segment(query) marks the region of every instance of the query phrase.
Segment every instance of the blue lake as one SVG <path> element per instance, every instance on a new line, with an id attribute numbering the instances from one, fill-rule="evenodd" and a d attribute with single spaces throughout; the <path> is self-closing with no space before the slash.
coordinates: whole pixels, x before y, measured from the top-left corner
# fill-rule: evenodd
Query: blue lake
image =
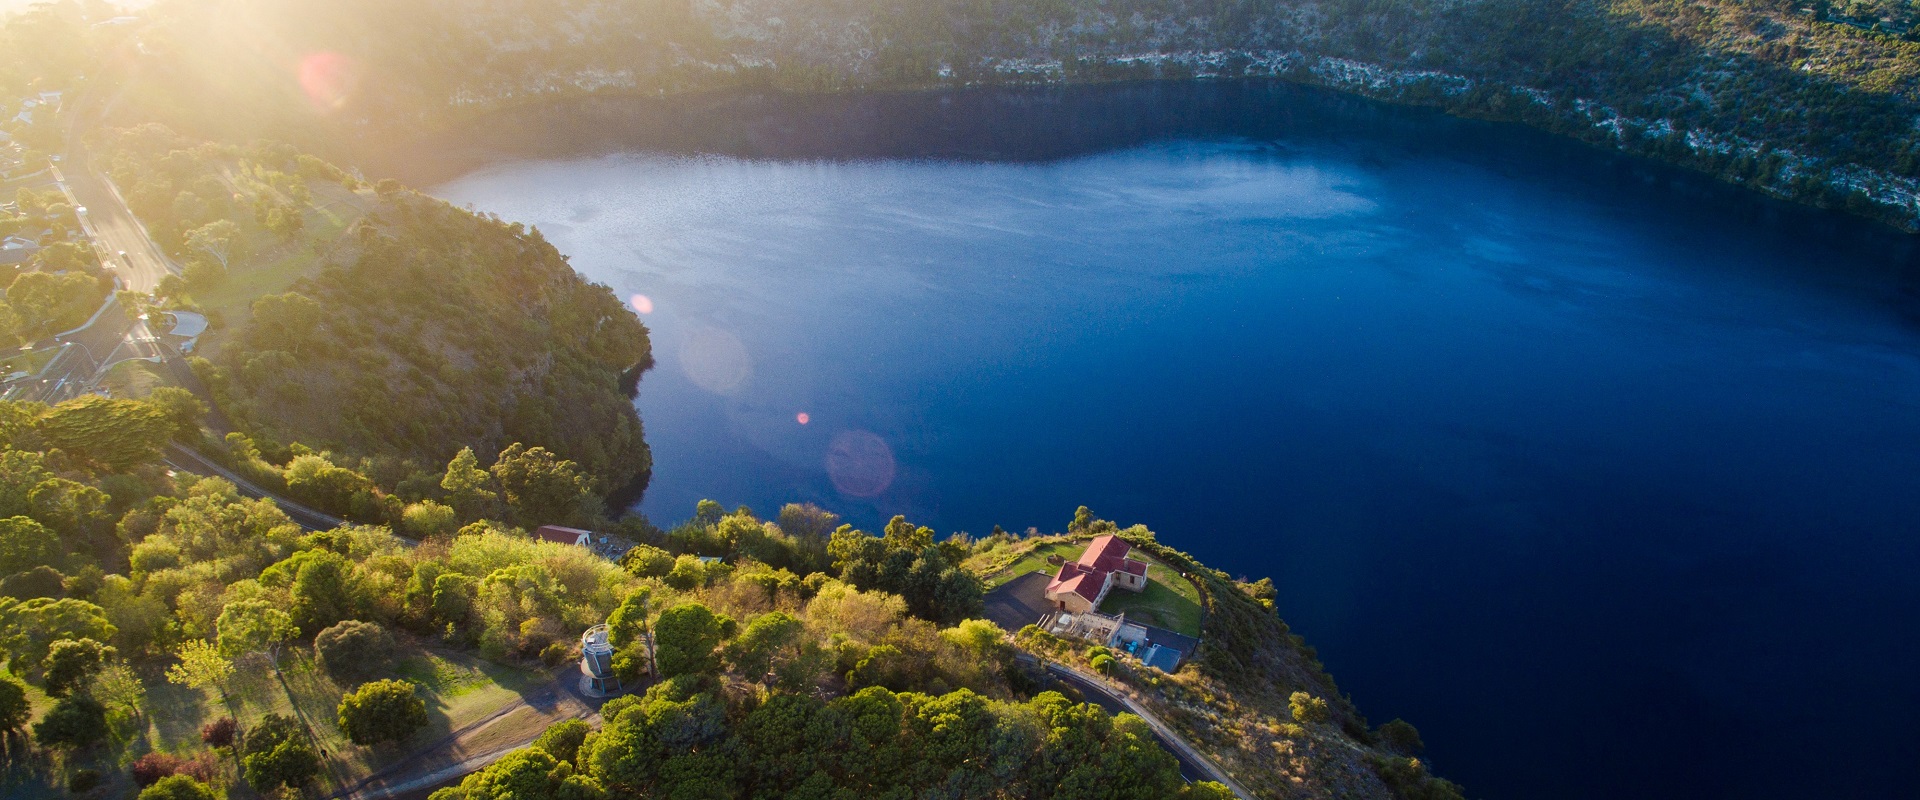
<path id="1" fill-rule="evenodd" d="M 784 502 L 818 502 L 870 530 L 895 513 L 943 531 L 1061 530 L 1079 504 L 1126 525 L 1140 521 L 1217 568 L 1276 581 L 1280 611 L 1375 723 L 1402 716 L 1421 728 L 1437 770 L 1483 798 L 1893 797 L 1909 790 L 1920 753 L 1920 394 L 1920 260 L 1910 238 L 1523 130 L 1262 84 L 1023 91 L 736 102 L 720 110 L 619 109 L 608 127 L 649 131 L 628 140 L 564 118 L 524 124 L 485 165 L 437 188 L 443 198 L 537 226 L 586 275 L 645 307 L 658 358 L 638 400 L 657 464 L 642 510 L 663 525 L 687 517 L 701 497 L 772 513 Z"/>

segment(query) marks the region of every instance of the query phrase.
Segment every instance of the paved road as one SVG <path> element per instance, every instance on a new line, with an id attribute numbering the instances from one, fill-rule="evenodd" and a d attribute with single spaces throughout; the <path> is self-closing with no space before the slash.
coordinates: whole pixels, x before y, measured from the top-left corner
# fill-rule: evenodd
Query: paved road
<path id="1" fill-rule="evenodd" d="M 163 278 L 174 273 L 174 267 L 104 178 L 90 171 L 90 163 L 84 150 L 76 146 L 69 149 L 65 168 L 55 170 L 55 178 L 79 206 L 87 209 L 83 224 L 98 246 L 103 261 L 120 278 L 124 288 L 143 293 L 152 293 Z"/>
<path id="2" fill-rule="evenodd" d="M 1081 692 L 1088 700 L 1112 713 L 1130 713 L 1142 718 L 1153 731 L 1156 741 L 1179 761 L 1182 777 L 1189 781 L 1216 781 L 1226 786 L 1243 800 L 1253 800 L 1255 796 L 1189 744 L 1156 716 L 1129 698 L 1119 693 L 1103 680 L 1049 660 L 1045 665 L 1049 675 Z M 1024 660 L 1033 659 L 1023 652 L 1020 657 Z"/>

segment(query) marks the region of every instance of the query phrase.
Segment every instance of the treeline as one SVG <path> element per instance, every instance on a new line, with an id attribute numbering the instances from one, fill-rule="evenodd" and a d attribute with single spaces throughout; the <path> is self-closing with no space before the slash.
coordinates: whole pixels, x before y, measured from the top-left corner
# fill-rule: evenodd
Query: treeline
<path id="1" fill-rule="evenodd" d="M 338 453 L 383 486 L 427 485 L 463 446 L 492 459 L 517 442 L 578 464 L 592 494 L 636 494 L 649 477 L 651 460 L 631 398 L 634 376 L 652 364 L 647 330 L 607 288 L 585 282 L 537 231 L 457 209 L 384 180 L 371 186 L 287 145 L 262 142 L 245 148 L 194 143 L 159 125 L 145 125 L 105 137 L 112 175 L 157 240 L 188 262 L 183 279 L 164 281 L 159 293 L 175 306 L 194 307 L 194 297 L 220 288 L 231 272 L 289 268 L 285 259 L 320 257 L 287 292 L 259 297 L 242 320 L 213 320 L 231 332 L 195 370 L 211 389 L 220 409 L 267 459 L 280 464 L 295 456 L 284 443 L 298 441 Z M 336 240 L 308 229 L 321 183 L 350 192 L 340 203 L 368 209 Z M 249 248 L 270 245 L 288 250 L 272 265 Z"/>
<path id="2" fill-rule="evenodd" d="M 139 94 L 155 100 L 146 112 L 234 136 L 269 131 L 316 140 L 353 132 L 347 120 L 412 131 L 469 111 L 551 97 L 619 92 L 646 95 L 737 87 L 830 91 L 1063 81 L 1191 78 L 1201 70 L 1195 64 L 1135 58 L 1144 55 L 1234 54 L 1209 75 L 1274 74 L 1286 78 L 1529 124 L 1697 167 L 1743 184 L 1870 213 L 1877 202 L 1841 179 L 1847 164 L 1920 178 L 1920 134 L 1910 122 L 1920 108 L 1920 53 L 1909 0 L 1791 3 L 1780 0 L 1628 0 L 1612 3 L 1493 0 L 1471 3 L 1340 0 L 1306 5 L 1242 0 L 1129 0 L 1119 5 L 1048 0 L 785 5 L 752 0 L 725 10 L 670 2 L 609 6 L 580 0 L 507 3 L 496 0 L 435 0 L 399 12 L 362 2 L 320 7 L 294 0 L 234 5 L 210 1 L 169 6 L 151 37 L 168 43 L 170 69 L 153 71 Z M 222 40 L 238 20 L 310 51 L 344 52 L 362 77 L 331 112 L 316 118 L 302 93 L 265 83 L 226 93 L 180 96 L 184 86 L 224 85 L 233 65 L 257 59 L 245 36 Z M 1472 79 L 1470 90 L 1413 78 L 1363 87 L 1311 71 L 1321 58 L 1345 59 L 1410 73 L 1436 71 Z M 1619 132 L 1589 114 L 1591 103 L 1627 118 Z M 1920 209 L 1879 209 L 1913 222 Z M 1694 129 L 1718 140 L 1708 145 L 1688 138 Z"/>

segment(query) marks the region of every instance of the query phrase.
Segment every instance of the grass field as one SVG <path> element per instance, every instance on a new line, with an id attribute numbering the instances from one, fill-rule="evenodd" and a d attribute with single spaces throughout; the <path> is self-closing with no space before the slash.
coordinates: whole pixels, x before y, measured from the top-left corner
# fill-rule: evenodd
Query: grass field
<path id="1" fill-rule="evenodd" d="M 1010 565 L 984 578 L 984 588 L 989 591 L 1014 579 L 1027 574 L 1041 571 L 1052 572 L 1055 568 L 1047 562 L 1050 556 L 1058 555 L 1067 560 L 1077 559 L 1086 549 L 1086 542 L 1054 542 L 1040 544 L 1017 558 Z"/>

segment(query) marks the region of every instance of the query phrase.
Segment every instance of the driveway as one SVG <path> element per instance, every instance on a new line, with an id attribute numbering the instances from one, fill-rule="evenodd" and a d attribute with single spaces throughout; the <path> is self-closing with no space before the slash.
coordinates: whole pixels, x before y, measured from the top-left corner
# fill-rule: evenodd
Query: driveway
<path id="1" fill-rule="evenodd" d="M 1047 572 L 1034 572 L 1017 578 L 986 594 L 984 598 L 984 616 L 1011 634 L 1027 625 L 1038 623 L 1043 616 L 1054 608 L 1044 595 L 1044 591 L 1051 578 Z"/>

